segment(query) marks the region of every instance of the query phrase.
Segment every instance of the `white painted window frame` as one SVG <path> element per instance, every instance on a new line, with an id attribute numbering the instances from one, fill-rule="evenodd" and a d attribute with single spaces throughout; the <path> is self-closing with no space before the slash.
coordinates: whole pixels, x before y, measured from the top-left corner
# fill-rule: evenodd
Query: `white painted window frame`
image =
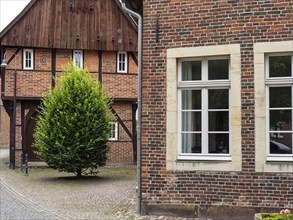
<path id="1" fill-rule="evenodd" d="M 230 112 L 230 74 L 230 61 L 229 56 L 222 56 L 216 57 L 212 56 L 208 57 L 181 59 L 178 60 L 178 87 L 177 85 L 178 93 L 178 159 L 181 160 L 224 160 L 231 161 L 231 142 L 230 125 L 231 121 Z M 208 89 L 229 89 L 229 110 L 228 108 L 229 116 L 229 132 L 222 132 L 229 134 L 229 154 L 214 154 L 208 153 L 208 137 L 209 133 L 213 133 L 208 130 L 208 111 L 209 113 L 208 104 Z M 202 137 L 202 153 L 182 153 L 182 108 L 182 99 L 181 101 L 182 94 L 182 90 L 200 90 L 202 91 L 201 95 L 202 99 L 201 107 L 201 122 L 202 127 L 200 132 L 193 132 L 196 133 L 201 133 Z M 208 80 L 208 60 L 220 60 L 229 60 L 229 72 L 228 79 L 220 80 Z M 201 80 L 191 81 L 182 81 L 182 61 L 201 61 L 202 67 Z"/>
<path id="2" fill-rule="evenodd" d="M 83 69 L 83 51 L 81 50 L 73 50 L 73 61 L 74 65 L 78 68 Z M 80 63 L 80 67 L 79 68 L 76 64 L 76 56 L 75 55 L 76 53 L 80 53 L 81 59 Z"/>
<path id="3" fill-rule="evenodd" d="M 291 93 L 292 91 L 291 100 L 292 105 L 291 108 L 286 108 L 286 111 L 287 110 L 291 110 L 291 117 L 293 120 L 293 88 L 292 84 L 293 80 L 293 52 L 289 52 L 287 53 L 270 53 L 266 54 L 265 59 L 265 74 L 266 80 L 265 78 L 266 96 L 266 149 L 266 153 L 267 161 L 291 161 L 293 157 L 293 152 L 290 154 L 270 154 L 270 126 L 269 128 L 270 120 L 269 95 L 269 88 L 272 87 L 291 87 Z M 291 57 L 291 77 L 269 77 L 269 57 L 272 56 L 284 56 L 286 55 L 290 55 Z M 289 131 L 291 132 L 286 131 L 282 131 L 282 133 L 291 133 L 292 135 L 292 144 L 293 142 L 293 130 Z"/>
<path id="4" fill-rule="evenodd" d="M 268 146 L 267 139 L 267 116 L 266 104 L 267 100 L 266 89 L 266 58 L 266 54 L 287 53 L 291 53 L 293 50 L 293 40 L 289 41 L 263 42 L 258 43 L 254 43 L 254 64 L 255 96 L 255 171 L 258 172 L 283 173 L 292 173 L 293 167 L 293 157 L 287 159 L 289 160 L 283 160 L 279 161 L 275 160 L 269 160 L 267 153 Z M 289 79 L 293 85 L 293 79 Z"/>
<path id="5" fill-rule="evenodd" d="M 118 52 L 117 55 L 117 72 L 120 73 L 127 73 L 128 65 L 128 57 L 127 52 Z M 120 69 L 120 63 L 124 63 L 124 69 Z M 124 60 L 119 59 L 122 57 L 119 55 L 123 55 L 124 56 Z"/>
<path id="6" fill-rule="evenodd" d="M 241 133 L 241 57 L 240 44 L 228 44 L 226 45 L 216 45 L 193 47 L 189 47 L 173 48 L 167 49 L 166 66 L 166 169 L 170 171 L 235 171 L 237 172 L 242 170 Z M 208 57 L 230 56 L 230 65 L 230 114 L 231 121 L 230 124 L 230 148 L 231 160 L 221 160 L 216 158 L 212 160 L 213 158 L 201 160 L 192 158 L 189 161 L 187 157 L 185 160 L 178 158 L 178 106 L 178 68 L 179 60 L 183 59 Z M 219 82 L 217 86 L 221 86 L 221 82 Z"/>
<path id="7" fill-rule="evenodd" d="M 28 70 L 33 70 L 34 68 L 34 50 L 32 49 L 23 49 L 23 69 Z M 29 53 L 31 57 L 30 58 L 31 66 L 27 66 L 26 63 L 27 59 L 28 61 L 27 53 Z"/>
<path id="8" fill-rule="evenodd" d="M 114 132 L 114 138 L 113 136 L 108 138 L 109 141 L 117 141 L 118 139 L 118 122 L 109 122 L 110 127 L 111 125 L 110 129 L 110 132 L 108 133 L 113 134 Z M 113 132 L 112 127 L 114 124 L 114 130 Z"/>

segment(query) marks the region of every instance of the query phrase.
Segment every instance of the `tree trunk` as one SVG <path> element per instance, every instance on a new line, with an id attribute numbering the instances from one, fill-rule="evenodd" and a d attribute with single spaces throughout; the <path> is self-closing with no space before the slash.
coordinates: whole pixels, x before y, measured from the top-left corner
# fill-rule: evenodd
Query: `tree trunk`
<path id="1" fill-rule="evenodd" d="M 81 178 L 82 176 L 82 171 L 83 170 L 79 169 L 75 172 L 77 173 L 77 178 Z"/>

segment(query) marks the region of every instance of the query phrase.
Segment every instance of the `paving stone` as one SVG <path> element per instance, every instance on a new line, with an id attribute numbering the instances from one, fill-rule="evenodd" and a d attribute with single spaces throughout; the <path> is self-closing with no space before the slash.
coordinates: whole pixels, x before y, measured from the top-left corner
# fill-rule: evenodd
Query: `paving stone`
<path id="1" fill-rule="evenodd" d="M 0 149 L 1 165 L 0 173 L 1 177 L 0 184 L 0 203 L 1 220 L 156 220 L 160 219 L 165 220 L 185 220 L 185 218 L 179 218 L 160 216 L 141 216 L 136 214 L 136 201 L 135 196 L 136 180 L 135 167 L 126 168 L 116 167 L 107 168 L 103 170 L 97 179 L 71 180 L 72 176 L 63 174 L 44 168 L 35 168 L 29 170 L 29 176 L 26 176 L 18 170 L 9 170 L 6 162 L 8 154 L 6 150 Z"/>

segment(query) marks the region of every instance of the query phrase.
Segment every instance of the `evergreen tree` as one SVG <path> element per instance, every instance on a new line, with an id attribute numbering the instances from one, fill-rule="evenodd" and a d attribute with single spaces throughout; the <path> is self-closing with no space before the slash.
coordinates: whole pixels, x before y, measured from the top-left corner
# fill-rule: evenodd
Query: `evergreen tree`
<path id="1" fill-rule="evenodd" d="M 70 173 L 75 173 L 79 178 L 83 174 L 96 174 L 97 168 L 105 165 L 109 148 L 107 144 L 109 132 L 109 122 L 111 118 L 109 111 L 110 99 L 106 96 L 102 87 L 99 82 L 93 79 L 87 71 L 78 69 L 72 65 L 64 69 L 64 74 L 60 80 L 59 86 L 55 87 L 50 93 L 43 98 L 39 113 L 38 121 L 34 135 L 35 141 L 34 145 L 38 157 L 44 160 L 51 168 Z"/>

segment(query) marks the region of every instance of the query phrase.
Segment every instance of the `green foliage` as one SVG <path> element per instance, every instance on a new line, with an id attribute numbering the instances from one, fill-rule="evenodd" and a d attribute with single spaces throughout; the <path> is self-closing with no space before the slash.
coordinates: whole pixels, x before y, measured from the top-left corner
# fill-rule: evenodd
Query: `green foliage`
<path id="1" fill-rule="evenodd" d="M 272 213 L 270 214 L 261 214 L 261 219 L 264 220 L 293 220 L 293 215 L 291 214 L 282 214 L 276 213 Z"/>
<path id="2" fill-rule="evenodd" d="M 109 148 L 107 144 L 109 131 L 109 122 L 111 118 L 109 111 L 110 99 L 106 97 L 105 93 L 99 82 L 94 80 L 87 71 L 78 69 L 72 65 L 64 69 L 64 76 L 61 78 L 59 86 L 54 88 L 53 91 L 43 98 L 39 113 L 40 113 L 34 136 L 35 140 L 34 147 L 37 149 L 36 154 L 48 164 L 51 168 L 70 173 L 74 173 L 78 176 L 85 174 L 95 174 L 97 168 L 105 165 Z"/>

